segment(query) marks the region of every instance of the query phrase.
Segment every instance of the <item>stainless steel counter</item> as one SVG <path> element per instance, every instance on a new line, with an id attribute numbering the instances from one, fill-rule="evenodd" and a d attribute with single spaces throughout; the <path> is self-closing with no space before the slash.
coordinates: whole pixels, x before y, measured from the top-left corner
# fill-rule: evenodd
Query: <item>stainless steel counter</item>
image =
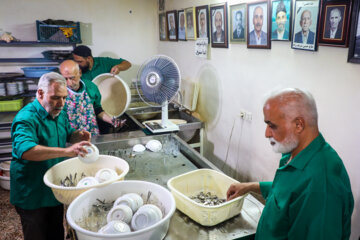
<path id="1" fill-rule="evenodd" d="M 115 134 L 96 137 L 91 141 L 98 147 L 101 154 L 111 155 L 120 157 L 124 159 L 129 163 L 130 169 L 129 173 L 126 175 L 126 179 L 138 179 L 153 182 L 161 185 L 167 188 L 167 181 L 174 176 L 200 168 L 209 168 L 220 171 L 216 166 L 206 159 L 175 134 L 154 135 L 150 136 L 143 136 L 132 138 L 135 133 L 131 133 L 132 136 L 120 135 Z M 245 199 L 242 211 L 237 216 L 215 226 L 211 227 L 204 227 L 192 220 L 177 209 L 171 220 L 168 233 L 165 238 L 166 240 L 195 239 L 201 240 L 214 239 L 252 239 L 263 208 L 262 204 L 252 196 L 248 195 Z M 164 148 L 163 151 L 156 153 L 147 152 L 142 154 L 134 154 L 131 149 L 136 144 L 140 143 L 145 145 L 150 139 L 156 139 L 163 143 Z"/>

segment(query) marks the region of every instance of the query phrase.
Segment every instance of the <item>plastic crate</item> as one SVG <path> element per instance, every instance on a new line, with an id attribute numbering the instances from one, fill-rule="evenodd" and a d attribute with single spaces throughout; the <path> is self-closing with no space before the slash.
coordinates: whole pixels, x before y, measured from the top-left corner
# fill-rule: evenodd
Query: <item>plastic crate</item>
<path id="1" fill-rule="evenodd" d="M 18 100 L 14 100 L 0 101 L 0 112 L 6 112 L 19 111 L 23 106 L 23 99 L 16 99 Z"/>
<path id="2" fill-rule="evenodd" d="M 53 25 L 47 24 L 44 22 L 37 20 L 36 23 L 37 33 L 37 37 L 39 42 L 47 42 L 68 43 L 81 43 L 80 24 L 79 22 L 75 22 L 74 24 L 68 25 Z"/>
<path id="3" fill-rule="evenodd" d="M 232 200 L 223 203 L 219 205 L 211 206 L 204 205 L 196 202 L 188 197 L 198 194 L 200 191 L 205 192 L 210 192 L 221 198 L 226 198 L 226 192 L 232 183 L 237 183 L 237 181 L 224 174 L 214 170 L 208 169 L 199 169 L 171 178 L 167 183 L 168 187 L 175 198 L 177 210 L 178 209 L 195 221 L 204 226 L 213 226 L 222 222 L 239 214 L 242 208 L 244 199 L 246 195 L 238 197 Z"/>

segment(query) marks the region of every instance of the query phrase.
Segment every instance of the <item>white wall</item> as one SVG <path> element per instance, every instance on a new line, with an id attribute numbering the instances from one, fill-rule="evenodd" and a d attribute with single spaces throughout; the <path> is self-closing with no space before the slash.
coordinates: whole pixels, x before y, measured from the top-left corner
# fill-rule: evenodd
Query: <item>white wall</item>
<path id="1" fill-rule="evenodd" d="M 339 154 L 342 158 L 350 177 L 355 203 L 355 208 L 352 219 L 352 239 L 358 239 L 360 232 L 360 176 L 358 172 L 360 168 L 360 152 L 359 143 L 360 129 L 358 125 L 360 121 L 360 112 L 358 108 L 360 100 L 360 78 L 360 65 L 347 63 L 347 48 L 340 48 L 319 46 L 317 53 L 291 49 L 290 42 L 272 42 L 271 50 L 253 49 L 247 49 L 246 44 L 229 44 L 229 49 L 211 48 L 211 60 L 198 59 L 194 55 L 194 40 L 185 42 L 159 42 L 158 47 L 160 53 L 168 55 L 175 59 L 180 68 L 183 79 L 200 82 L 200 102 L 198 106 L 199 111 L 206 122 L 206 133 L 205 156 L 215 162 L 229 174 L 243 181 L 252 180 L 272 180 L 277 167 L 280 155 L 273 153 L 267 140 L 264 136 L 265 126 L 262 113 L 262 102 L 264 94 L 276 87 L 296 87 L 305 88 L 312 92 L 317 102 L 320 129 L 325 138 Z M 201 0 L 196 2 L 187 0 L 183 1 L 166 0 L 166 10 L 179 10 L 188 7 L 219 3 L 224 1 Z M 242 120 L 237 116 L 241 110 L 246 110 L 254 114 L 251 122 Z M 245 1 L 228 1 L 228 5 L 240 3 Z M 232 127 L 233 133 L 229 143 Z M 226 164 L 236 171 L 229 169 Z"/>
<path id="2" fill-rule="evenodd" d="M 11 32 L 14 36 L 21 40 L 33 41 L 37 40 L 35 20 L 58 19 L 62 19 L 72 21 L 80 21 L 83 44 L 89 45 L 93 52 L 93 56 L 107 56 L 117 58 L 123 58 L 131 62 L 134 67 L 120 75 L 129 82 L 135 76 L 140 65 L 149 57 L 155 54 L 157 50 L 156 46 L 158 33 L 152 30 L 157 24 L 156 0 L 108 0 L 104 1 L 92 0 L 66 0 L 62 1 L 52 0 L 34 0 L 30 1 L 16 0 L 1 0 L 0 17 L 0 30 Z M 48 49 L 70 49 L 68 48 L 50 46 L 52 47 L 23 47 L 19 48 L 9 47 L 2 47 L 0 50 L 0 58 L 19 57 L 42 57 L 41 52 Z M 0 71 L 21 71 L 18 64 L 0 64 Z"/>
<path id="3" fill-rule="evenodd" d="M 360 121 L 360 112 L 357 108 L 360 101 L 360 82 L 359 77 L 360 65 L 347 63 L 347 49 L 320 46 L 318 52 L 309 52 L 291 49 L 289 42 L 272 42 L 272 50 L 249 49 L 243 44 L 229 44 L 229 49 L 211 49 L 211 60 L 197 59 L 194 55 L 194 41 L 182 42 L 158 42 L 158 20 L 157 0 L 75 0 L 71 1 L 39 0 L 26 1 L 20 0 L 1 0 L 0 16 L 0 29 L 12 32 L 17 37 L 23 40 L 36 40 L 35 20 L 44 20 L 48 18 L 81 21 L 84 44 L 89 44 L 93 51 L 94 56 L 102 56 L 123 57 L 132 63 L 133 67 L 122 75 L 127 81 L 135 77 L 139 66 L 149 57 L 157 53 L 165 54 L 174 58 L 180 68 L 183 80 L 198 81 L 201 86 L 198 110 L 206 124 L 205 156 L 216 163 L 232 176 L 242 180 L 272 180 L 277 167 L 279 155 L 273 153 L 264 137 L 265 126 L 262 114 L 262 99 L 264 94 L 275 87 L 302 87 L 312 92 L 318 104 L 320 130 L 326 139 L 337 151 L 342 158 L 350 176 L 355 202 L 352 239 L 356 239 L 360 234 L 360 216 L 360 178 L 358 173 L 360 152 L 359 143 L 360 129 L 357 125 Z M 19 56 L 41 57 L 42 48 L 19 48 L 8 48 L 0 47 L 0 57 Z M 166 10 L 179 10 L 183 8 L 223 2 L 211 0 L 184 1 L 166 0 Z M 238 116 L 240 110 L 246 110 L 254 114 L 251 122 L 241 120 Z M 0 71 L 19 71 L 19 66 L 1 64 Z M 242 2 L 241 1 L 228 1 L 228 5 Z M 231 132 L 233 133 L 229 144 Z"/>

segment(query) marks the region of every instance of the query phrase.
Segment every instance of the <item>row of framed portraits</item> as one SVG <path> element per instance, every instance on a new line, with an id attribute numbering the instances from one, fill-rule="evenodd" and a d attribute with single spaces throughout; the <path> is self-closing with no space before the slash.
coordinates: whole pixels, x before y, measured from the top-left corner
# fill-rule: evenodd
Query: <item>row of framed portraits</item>
<path id="1" fill-rule="evenodd" d="M 197 38 L 207 37 L 212 47 L 228 48 L 229 38 L 231 43 L 246 42 L 248 48 L 256 48 L 271 49 L 271 41 L 291 41 L 291 48 L 313 51 L 317 51 L 317 44 L 341 47 L 348 47 L 350 27 L 350 20 L 355 18 L 358 19 L 359 11 L 358 1 L 354 1 L 356 10 L 351 19 L 352 0 L 271 0 L 262 0 L 255 2 L 238 4 L 229 6 L 230 15 L 228 18 L 228 8 L 226 2 L 220 4 L 192 7 L 176 11 L 176 10 L 164 12 L 159 14 L 159 32 L 161 41 L 179 41 L 194 40 Z M 357 22 L 351 25 L 358 25 Z M 350 45 L 353 43 L 350 39 Z"/>

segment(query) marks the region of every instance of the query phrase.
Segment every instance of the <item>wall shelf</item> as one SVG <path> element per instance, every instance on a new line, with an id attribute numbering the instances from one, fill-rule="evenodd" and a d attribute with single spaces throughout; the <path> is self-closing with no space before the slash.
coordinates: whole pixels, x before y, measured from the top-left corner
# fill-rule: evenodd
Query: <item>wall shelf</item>
<path id="1" fill-rule="evenodd" d="M 8 43 L 4 41 L 0 41 L 0 47 L 30 47 L 51 46 L 70 46 L 74 49 L 75 48 L 77 43 L 56 42 L 48 42 L 28 41 L 15 41 Z M 0 63 L 40 63 L 53 64 L 57 64 L 63 61 L 64 60 L 55 60 L 43 58 L 0 58 Z"/>
<path id="2" fill-rule="evenodd" d="M 29 47 L 34 46 L 34 47 L 39 46 L 47 46 L 45 45 L 52 46 L 70 46 L 75 47 L 77 43 L 55 42 L 47 42 L 29 41 L 15 41 L 8 43 L 7 43 L 4 41 L 0 41 L 0 47 L 21 47 L 21 46 L 25 47 Z"/>

